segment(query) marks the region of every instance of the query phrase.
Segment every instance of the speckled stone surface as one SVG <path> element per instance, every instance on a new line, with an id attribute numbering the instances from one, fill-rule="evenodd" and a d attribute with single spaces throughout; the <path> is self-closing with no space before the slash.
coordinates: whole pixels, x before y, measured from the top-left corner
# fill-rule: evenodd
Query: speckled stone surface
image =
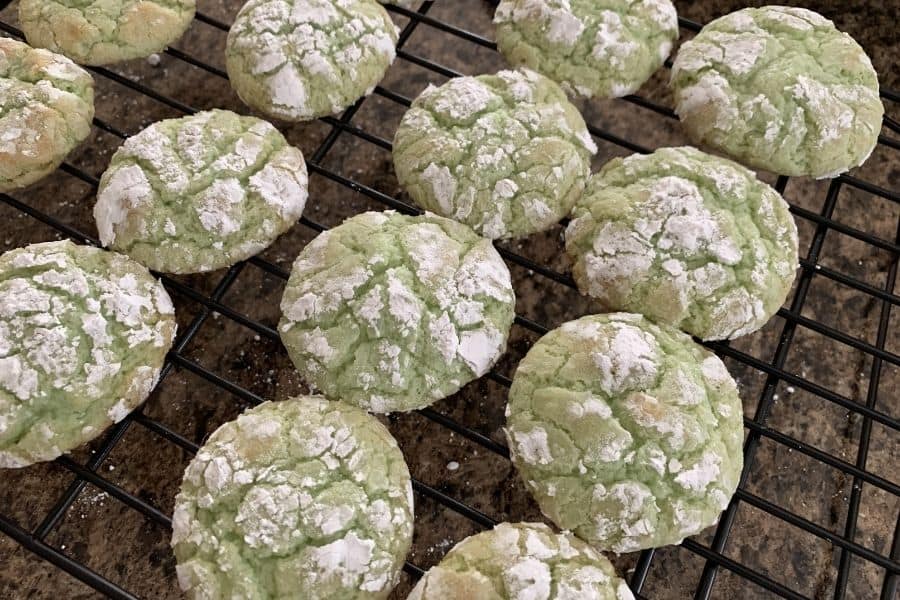
<path id="1" fill-rule="evenodd" d="M 141 598 L 179 599 L 168 529 L 89 485 L 45 540 Z M 542 517 L 507 460 L 414 413 L 383 418 L 406 456 L 412 476 L 502 521 L 539 521 Z M 724 554 L 807 597 L 832 598 L 841 554 L 835 546 L 742 503 Z M 843 533 L 853 479 L 770 439 L 762 441 L 745 489 L 833 532 Z M 224 317 L 208 318 L 183 355 L 265 399 L 284 399 L 306 391 L 281 345 Z M 98 468 L 101 476 L 169 515 L 189 455 L 137 423 Z M 197 443 L 250 404 L 185 369 L 175 369 L 145 403 L 144 413 Z M 768 425 L 852 464 L 855 460 L 863 420 L 823 398 L 781 383 L 769 412 Z M 872 357 L 800 326 L 783 368 L 857 403 L 865 403 L 871 381 Z M 883 86 L 900 89 L 900 44 L 895 27 L 900 1 L 827 0 L 805 3 L 854 36 L 872 57 Z M 219 107 L 247 113 L 225 81 L 164 54 L 156 67 L 143 60 L 118 65 L 114 70 L 197 108 Z M 0 598 L 95 599 L 98 594 L 0 534 Z M 0 473 L 0 514 L 33 531 L 74 479 L 69 471 L 54 463 Z M 812 278 L 802 315 L 874 344 L 882 307 L 876 299 L 819 275 Z M 579 102 L 588 123 L 648 147 L 687 143 L 678 123 L 622 100 Z M 511 264 L 518 314 L 552 327 L 592 311 L 592 305 L 577 292 Z M 480 526 L 417 493 L 415 533 L 410 560 L 423 568 L 436 564 L 455 542 L 481 530 Z M 400 195 L 388 150 L 343 134 L 321 161 L 322 166 L 385 193 Z M 91 215 L 94 191 L 85 183 L 60 171 L 14 197 L 96 236 Z M 433 407 L 438 411 L 501 442 L 506 389 L 485 377 Z M 892 254 L 833 230 L 826 233 L 818 261 L 826 267 L 883 289 Z M 656 551 L 641 595 L 656 600 L 691 599 L 706 561 L 680 546 Z M 131 135 L 159 118 L 182 116 L 175 110 L 97 75 L 97 116 Z M 423 26 L 408 39 L 406 50 L 470 75 L 504 68 L 500 55 Z M 247 264 L 222 300 L 231 308 L 272 328 L 277 324 L 283 281 Z M 900 216 L 900 205 L 844 186 L 834 203 L 833 218 L 842 224 L 894 241 Z M 350 215 L 383 206 L 313 172 L 305 216 L 324 225 L 334 226 Z M 855 541 L 882 554 L 889 552 L 900 499 L 864 484 Z M 0 201 L 0 250 L 56 238 L 55 231 Z M 491 4 L 480 0 L 438 0 L 429 14 L 491 38 Z M 391 140 L 404 108 L 375 94 L 364 102 L 352 123 L 371 133 Z M 505 242 L 500 245 L 562 271 L 568 270 L 558 227 L 520 242 Z M 225 33 L 196 21 L 176 47 L 223 69 Z M 897 433 L 876 423 L 866 466 L 871 472 L 895 481 L 899 453 Z M 441 84 L 446 79 L 400 58 L 394 63 L 381 85 L 412 98 L 429 83 Z M 893 190 L 900 190 L 900 153 L 880 145 L 865 165 L 849 173 Z M 99 177 L 120 139 L 94 128 L 91 136 L 70 158 L 70 162 Z M 885 571 L 856 557 L 850 564 L 847 599 L 877 599 Z M 786 321 L 778 317 L 761 330 L 734 343 L 732 348 L 771 362 Z M 754 416 L 766 377 L 728 358 L 724 361 L 738 382 L 746 416 Z M 296 225 L 263 254 L 285 270 L 316 232 Z M 791 203 L 817 213 L 822 210 L 829 182 L 791 179 L 784 194 Z M 720 570 L 710 596 L 716 599 L 775 597 L 726 570 Z M 676 1 L 681 16 L 703 22 L 748 4 L 739 0 Z M 900 417 L 900 367 L 883 363 L 877 410 Z M 331 129 L 321 122 L 278 127 L 309 158 Z M 506 354 L 496 371 L 507 376 L 538 336 L 514 325 Z M 241 0 L 200 0 L 198 11 L 231 22 Z M 657 73 L 638 93 L 671 107 L 664 70 Z M 184 331 L 202 306 L 173 290 L 180 331 Z M 201 293 L 212 293 L 225 271 L 178 278 Z M 632 151 L 599 139 L 593 170 L 614 156 L 626 156 Z M 893 309 L 885 346 L 890 352 L 900 353 L 900 311 Z M 816 223 L 798 218 L 801 257 L 807 257 Z M 612 558 L 620 573 L 628 575 L 638 557 L 635 553 Z M 79 463 L 92 459 L 97 444 L 79 448 L 71 457 Z M 403 600 L 412 586 L 406 574 L 391 598 Z M 15 4 L 0 13 L 2 21 L 14 23 Z M 885 103 L 888 115 L 900 119 L 900 105 Z M 692 539 L 709 545 L 712 529 Z"/>

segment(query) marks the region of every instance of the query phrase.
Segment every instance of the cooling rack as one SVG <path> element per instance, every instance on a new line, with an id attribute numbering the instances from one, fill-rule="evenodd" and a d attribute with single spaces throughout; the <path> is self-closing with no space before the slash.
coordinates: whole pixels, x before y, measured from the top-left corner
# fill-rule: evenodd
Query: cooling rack
<path id="1" fill-rule="evenodd" d="M 821 598 L 868 597 L 849 584 L 855 568 L 862 565 L 878 574 L 874 593 L 884 600 L 895 599 L 900 571 L 900 519 L 881 524 L 893 535 L 879 546 L 859 538 L 860 516 L 866 490 L 875 490 L 897 506 L 900 484 L 866 465 L 872 448 L 896 447 L 898 437 L 897 398 L 882 390 L 885 370 L 900 366 L 891 311 L 900 299 L 894 292 L 900 248 L 900 219 L 894 216 L 900 193 L 858 176 L 843 175 L 822 185 L 821 210 L 815 211 L 791 201 L 788 177 L 779 177 L 774 186 L 787 197 L 796 220 L 810 230 L 809 245 L 801 249 L 800 269 L 790 304 L 779 310 L 771 358 L 761 358 L 731 343 L 707 343 L 713 351 L 760 382 L 751 398 L 741 389 L 745 408 L 745 467 L 739 488 L 717 526 L 703 536 L 685 540 L 679 549 L 700 563 L 697 580 L 680 586 L 683 596 L 701 599 L 725 597 L 715 583 L 724 577 L 737 578 L 737 589 L 747 589 L 746 597 Z M 107 597 L 134 599 L 137 595 L 67 552 L 51 536 L 89 486 L 100 490 L 167 533 L 172 524 L 168 514 L 143 495 L 128 492 L 101 468 L 130 429 L 145 428 L 159 445 L 173 445 L 192 456 L 199 445 L 168 424 L 147 415 L 143 406 L 110 430 L 85 460 L 63 455 L 54 464 L 69 474 L 68 485 L 46 513 L 36 516 L 38 525 L 30 529 L 0 510 L 0 531 L 18 544 Z M 190 373 L 223 393 L 253 404 L 266 400 L 233 377 L 218 374 L 185 351 L 204 329 L 221 329 L 222 319 L 277 343 L 276 329 L 231 306 L 225 297 L 247 270 L 254 269 L 283 282 L 289 273 L 273 261 L 258 257 L 231 267 L 208 287 L 165 276 L 161 277 L 172 295 L 199 307 L 182 329 L 162 371 L 160 387 L 177 372 Z M 727 549 L 735 542 L 737 515 L 746 506 L 833 548 L 829 585 L 811 590 L 795 590 L 776 568 L 764 568 Z M 773 444 L 845 477 L 849 488 L 838 527 L 826 527 L 747 483 L 763 444 Z M 339 116 L 321 119 L 328 133 L 306 158 L 310 173 L 380 205 L 406 213 L 419 212 L 401 197 L 393 196 L 345 175 L 328 164 L 329 153 L 346 141 L 390 152 L 390 140 L 353 122 L 367 99 L 363 99 Z M 819 403 L 845 411 L 859 428 L 854 450 L 849 456 L 807 441 L 770 420 L 780 390 L 800 390 Z M 785 368 L 792 351 L 796 353 L 798 332 L 811 332 L 863 358 L 868 366 L 864 391 L 856 398 L 806 377 L 806 372 Z M 388 7 L 404 24 L 398 43 L 398 60 L 443 78 L 460 75 L 457 70 L 403 48 L 417 28 L 460 45 L 495 51 L 495 43 L 483 36 L 432 16 L 433 2 L 423 1 L 417 11 Z M 822 279 L 858 293 L 876 313 L 877 329 L 873 342 L 807 314 L 804 309 Z M 885 277 L 881 283 L 820 263 L 828 232 L 835 232 L 887 257 L 880 268 Z M 95 237 L 56 215 L 33 206 L 28 190 L 11 195 L 0 194 L 1 203 L 75 241 L 97 245 Z M 893 239 L 836 217 L 841 190 L 852 189 L 875 198 L 865 219 L 898 221 Z M 418 498 L 437 504 L 484 529 L 496 520 L 461 496 L 414 478 L 413 487 Z M 417 412 L 424 418 L 505 461 L 509 450 L 490 434 L 431 407 Z M 185 101 L 109 68 L 91 68 L 93 74 L 178 113 L 187 114 L 197 110 Z M 627 580 L 638 598 L 663 597 L 647 587 L 648 578 L 672 556 L 660 550 L 647 550 L 628 559 Z M 535 260 L 507 245 L 498 248 L 506 262 L 554 285 L 574 289 L 573 279 L 546 261 Z M 607 127 L 588 123 L 592 136 L 625 152 L 648 152 L 652 150 Z M 165 54 L 215 78 L 227 78 L 223 70 L 174 47 Z M 878 152 L 900 152 L 900 125 L 886 115 Z M 675 120 L 673 110 L 657 101 L 632 95 L 617 102 Z M 97 176 L 67 161 L 59 170 L 96 190 Z M 411 98 L 383 84 L 372 95 L 405 109 Z M 545 325 L 519 313 L 514 325 L 535 337 L 548 331 Z M 198 11 L 196 26 L 213 28 L 224 38 L 230 24 Z M 118 125 L 96 117 L 94 127 L 118 139 L 127 137 Z M 307 212 L 298 224 L 314 234 L 327 228 Z M 900 94 L 881 89 L 888 113 L 896 114 Z M 406 562 L 407 584 L 423 575 L 422 565 Z M 501 388 L 509 387 L 510 378 L 496 370 L 485 377 Z M 0 30 L 9 37 L 22 38 L 18 28 L 0 19 Z M 698 32 L 701 24 L 680 18 L 682 33 Z M 872 435 L 875 427 L 887 433 L 886 441 Z M 781 548 L 788 563 L 794 547 Z M 803 491 L 803 474 L 797 472 L 797 487 Z"/>

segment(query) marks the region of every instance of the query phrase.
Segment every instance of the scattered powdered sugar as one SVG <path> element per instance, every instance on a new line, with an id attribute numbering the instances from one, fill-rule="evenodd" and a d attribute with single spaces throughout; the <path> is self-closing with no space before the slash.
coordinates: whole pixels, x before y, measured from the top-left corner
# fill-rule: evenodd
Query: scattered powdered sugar
<path id="1" fill-rule="evenodd" d="M 443 312 L 437 319 L 432 320 L 429 324 L 429 331 L 432 341 L 444 360 L 449 361 L 453 360 L 456 355 L 459 344 L 459 338 L 456 328 L 447 313 Z"/>
<path id="2" fill-rule="evenodd" d="M 861 89 L 865 94 L 866 88 L 859 86 L 843 86 L 832 84 L 824 84 L 816 80 L 799 74 L 796 83 L 789 89 L 800 102 L 809 117 L 818 129 L 818 139 L 816 144 L 820 147 L 829 142 L 838 140 L 853 126 L 855 115 L 854 110 L 839 97 L 843 95 L 848 96 L 858 95 Z"/>
<path id="3" fill-rule="evenodd" d="M 721 458 L 718 454 L 708 452 L 703 454 L 699 461 L 693 466 L 685 470 L 683 470 L 675 476 L 675 481 L 685 488 L 698 493 L 704 492 L 709 484 L 715 481 L 718 477 L 720 472 Z"/>
<path id="4" fill-rule="evenodd" d="M 605 10 L 599 14 L 599 24 L 595 38 L 592 54 L 597 60 L 607 60 L 615 67 L 620 68 L 624 67 L 626 58 L 632 53 L 638 50 L 639 46 L 636 42 L 624 38 L 623 33 L 628 30 L 624 28 L 621 18 L 616 12 Z"/>
<path id="5" fill-rule="evenodd" d="M 117 169 L 109 177 L 99 191 L 94 209 L 94 216 L 96 221 L 101 242 L 106 246 L 112 244 L 116 238 L 115 228 L 122 225 L 134 210 L 146 207 L 154 200 L 154 193 L 142 168 L 136 164 Z"/>
<path id="6" fill-rule="evenodd" d="M 570 48 L 574 46 L 585 27 L 581 19 L 573 12 L 570 0 L 560 0 L 552 4 L 542 0 L 521 0 L 517 2 L 502 2 L 495 13 L 495 23 L 517 22 L 524 20 L 544 21 L 546 38 L 549 42 Z"/>
<path id="7" fill-rule="evenodd" d="M 114 423 L 118 423 L 130 413 L 131 409 L 125 402 L 124 400 L 119 400 L 116 404 L 111 407 L 107 413 L 109 417 Z"/>
<path id="8" fill-rule="evenodd" d="M 272 103 L 291 116 L 299 117 L 306 116 L 308 112 L 306 83 L 296 68 L 292 63 L 287 62 L 272 76 L 268 80 Z"/>
<path id="9" fill-rule="evenodd" d="M 240 206 L 244 202 L 246 194 L 240 182 L 234 178 L 216 180 L 205 190 L 197 196 L 197 215 L 205 230 L 224 236 L 240 231 Z"/>
<path id="10" fill-rule="evenodd" d="M 503 577 L 507 593 L 511 597 L 520 600 L 544 600 L 550 597 L 551 581 L 550 567 L 544 562 L 536 558 L 527 557 L 518 561 L 504 570 Z"/>
<path id="11" fill-rule="evenodd" d="M 617 394 L 629 389 L 644 389 L 651 386 L 657 375 L 659 356 L 659 350 L 653 336 L 637 327 L 623 324 L 611 324 L 611 336 L 604 339 L 604 347 L 600 350 L 594 351 L 591 355 L 595 365 L 600 371 L 600 384 L 602 389 L 609 394 Z"/>
<path id="12" fill-rule="evenodd" d="M 309 552 L 311 563 L 319 577 L 326 578 L 337 576 L 344 586 L 351 586 L 357 583 L 359 577 L 369 571 L 369 565 L 372 559 L 375 542 L 369 539 L 361 539 L 353 532 L 349 532 L 342 538 L 317 548 L 310 548 Z"/>
<path id="13" fill-rule="evenodd" d="M 676 96 L 676 111 L 680 118 L 689 118 L 702 110 L 704 118 L 714 117 L 712 121 L 705 125 L 701 125 L 701 130 L 712 127 L 726 132 L 739 115 L 738 108 L 735 103 L 735 96 L 732 91 L 730 82 L 720 74 L 712 71 L 707 71 L 697 80 L 696 84 L 681 89 Z M 711 116 L 706 108 L 710 105 L 715 105 L 716 109 Z"/>
<path id="14" fill-rule="evenodd" d="M 291 167 L 278 165 L 276 157 L 262 169 L 249 178 L 249 189 L 260 195 L 267 204 L 277 209 L 281 217 L 292 221 L 298 219 L 302 213 L 308 196 L 307 187 L 308 178 L 302 156 L 297 152 L 290 152 L 297 155 L 297 163 Z"/>
<path id="15" fill-rule="evenodd" d="M 440 88 L 440 93 L 436 94 L 433 103 L 434 110 L 440 114 L 456 120 L 465 120 L 487 109 L 491 102 L 500 100 L 495 93 L 477 79 L 473 77 L 458 77 L 451 80 Z"/>
<path id="16" fill-rule="evenodd" d="M 444 166 L 438 167 L 435 163 L 431 163 L 423 170 L 422 175 L 426 182 L 430 184 L 432 188 L 434 196 L 436 200 L 445 214 L 451 214 L 454 210 L 454 200 L 456 193 L 456 181 L 448 167 Z"/>
<path id="17" fill-rule="evenodd" d="M 528 432 L 523 432 L 518 430 L 510 432 L 514 450 L 519 458 L 531 464 L 550 464 L 553 458 L 549 445 L 547 433 L 545 430 L 539 427 L 535 427 Z"/>
<path id="18" fill-rule="evenodd" d="M 502 352 L 505 342 L 505 335 L 490 325 L 478 330 L 460 332 L 457 353 L 470 368 L 475 375 L 479 377 L 486 373 Z"/>
<path id="19" fill-rule="evenodd" d="M 33 369 L 23 362 L 21 358 L 17 356 L 9 356 L 11 357 L 0 358 L 0 385 L 22 401 L 27 401 L 36 393 L 38 385 L 38 373 Z"/>
<path id="20" fill-rule="evenodd" d="M 413 293 L 398 277 L 396 269 L 387 270 L 387 307 L 389 312 L 397 321 L 401 328 L 401 332 L 407 335 L 417 328 L 422 316 L 422 307 L 421 302 Z"/>

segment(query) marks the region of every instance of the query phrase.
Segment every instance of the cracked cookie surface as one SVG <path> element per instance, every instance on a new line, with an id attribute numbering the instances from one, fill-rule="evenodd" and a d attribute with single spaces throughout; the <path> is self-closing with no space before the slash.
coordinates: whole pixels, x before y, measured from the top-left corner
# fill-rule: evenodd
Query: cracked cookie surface
<path id="1" fill-rule="evenodd" d="M 875 147 L 883 115 L 876 72 L 864 51 L 848 34 L 837 31 L 832 22 L 814 12 L 800 8 L 771 6 L 740 10 L 710 22 L 697 36 L 682 46 L 674 62 L 671 81 L 678 114 L 686 130 L 695 142 L 703 143 L 750 166 L 792 176 L 833 177 L 863 163 Z"/>
<path id="2" fill-rule="evenodd" d="M 35 244 L 0 255 L 0 468 L 19 467 L 52 459 L 100 435 L 110 425 L 120 421 L 147 397 L 155 384 L 176 330 L 173 305 L 163 286 L 141 265 L 122 255 L 65 241 Z"/>
<path id="3" fill-rule="evenodd" d="M 624 581 L 618 577 L 609 561 L 590 546 L 569 533 L 558 534 L 542 523 L 500 523 L 494 529 L 468 537 L 451 549 L 439 564 L 428 570 L 406 600 L 633 600 L 633 595 Z"/>
<path id="4" fill-rule="evenodd" d="M 678 22 L 675 8 L 669 0 L 515 0 L 502 0 L 497 7 L 494 19 L 498 48 L 511 64 L 528 66 L 555 80 L 569 93 L 587 97 L 607 98 L 620 97 L 634 92 L 663 64 L 678 36 Z"/>
<path id="5" fill-rule="evenodd" d="M 94 112 L 94 86 L 90 74 L 65 57 L 47 50 L 30 48 L 27 44 L 6 38 L 0 38 L 0 193 L 24 187 L 41 179 L 55 170 L 75 147 L 89 135 Z"/>
<path id="6" fill-rule="evenodd" d="M 593 177 L 575 208 L 566 233 L 566 249 L 574 263 L 573 274 L 582 292 L 599 300 L 606 310 L 624 310 L 643 314 L 657 321 L 671 324 L 705 340 L 735 338 L 761 328 L 784 302 L 793 282 L 798 261 L 797 230 L 786 203 L 774 189 L 757 179 L 751 171 L 729 160 L 709 155 L 690 147 L 663 148 L 651 154 L 612 159 Z"/>
<path id="7" fill-rule="evenodd" d="M 514 315 L 515 299 L 509 271 L 492 244 L 462 224 L 431 214 L 415 217 L 388 211 L 362 213 L 319 235 L 297 256 L 281 302 L 280 335 L 295 366 L 305 379 L 330 398 L 344 400 L 374 412 L 406 411 L 424 407 L 459 390 L 463 385 L 485 374 L 503 353 Z"/>
<path id="8" fill-rule="evenodd" d="M 21 0 L 19 6 L 19 20 L 29 44 L 58 52 L 81 64 L 92 65 L 103 65 L 146 56 L 161 51 L 168 45 L 180 38 L 190 25 L 195 13 L 196 5 L 195 0 Z"/>
<path id="9" fill-rule="evenodd" d="M 658 326 L 636 314 L 616 313 L 589 316 L 563 324 L 537 341 L 517 368 L 509 396 L 506 433 L 513 462 L 544 514 L 564 530 L 569 530 L 597 548 L 621 553 L 677 543 L 715 523 L 736 489 L 742 467 L 743 413 L 735 382 L 719 359 L 670 326 Z"/>
<path id="10" fill-rule="evenodd" d="M 590 156 L 597 151 L 581 115 L 553 81 L 532 71 L 523 70 L 452 79 L 440 87 L 430 86 L 420 94 L 403 117 L 394 138 L 393 161 L 399 182 L 418 205 L 425 209 L 467 224 L 483 236 L 493 239 L 513 238 L 548 229 L 566 216 L 581 193 L 589 174 Z"/>
<path id="11" fill-rule="evenodd" d="M 385 426 L 359 408 L 315 396 L 303 396 L 279 402 L 265 402 L 216 429 L 188 466 L 174 508 L 172 544 L 177 561 L 176 569 L 180 586 L 192 599 L 239 598 L 250 600 L 373 600 L 386 598 L 396 584 L 413 535 L 413 502 L 410 476 L 401 451 Z"/>
<path id="12" fill-rule="evenodd" d="M 273 117 L 287 121 L 300 121 L 337 113 L 371 92 L 394 60 L 397 29 L 383 7 L 374 0 L 250 0 L 240 10 L 228 34 L 226 49 L 226 66 L 233 88 L 246 104 Z"/>
<path id="13" fill-rule="evenodd" d="M 253 256 L 268 246 L 300 218 L 307 198 L 307 171 L 301 152 L 288 144 L 280 132 L 267 121 L 222 110 L 212 110 L 181 118 L 158 121 L 127 140 L 112 158 L 100 181 L 94 215 L 102 244 L 127 254 L 154 270 L 173 273 L 195 273 L 222 268 Z"/>

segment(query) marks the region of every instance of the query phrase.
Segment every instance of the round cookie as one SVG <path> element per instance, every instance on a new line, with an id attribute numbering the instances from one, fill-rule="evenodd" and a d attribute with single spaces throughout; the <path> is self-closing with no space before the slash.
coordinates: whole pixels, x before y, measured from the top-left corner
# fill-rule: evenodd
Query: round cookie
<path id="1" fill-rule="evenodd" d="M 504 351 L 514 315 L 515 301 L 509 271 L 492 244 L 463 225 L 435 215 L 407 216 L 388 211 L 362 213 L 317 236 L 296 258 L 281 304 L 280 335 L 292 360 L 304 378 L 330 398 L 344 400 L 374 412 L 406 411 L 424 407 L 459 390 L 462 386 L 486 373 Z"/>
<path id="2" fill-rule="evenodd" d="M 709 155 L 690 147 L 660 149 L 651 154 L 610 160 L 591 180 L 583 197 L 578 201 L 566 233 L 566 249 L 573 261 L 573 274 L 581 291 L 599 300 L 606 310 L 624 310 L 643 314 L 656 321 L 671 324 L 705 340 L 735 338 L 761 328 L 777 311 L 790 291 L 798 262 L 797 230 L 786 203 L 774 189 L 757 179 L 752 172 L 728 160 Z"/>
<path id="3" fill-rule="evenodd" d="M 156 381 L 177 329 L 172 303 L 164 288 L 140 265 L 122 255 L 64 241 L 35 244 L 0 255 L 0 468 L 20 467 L 52 459 L 100 435 L 110 425 L 123 419 L 148 396 Z"/>
<path id="4" fill-rule="evenodd" d="M 223 425 L 213 433 L 188 466 L 174 507 L 172 544 L 176 558 L 179 585 L 189 598 L 244 598 L 248 599 L 301 598 L 305 600 L 373 600 L 386 598 L 398 579 L 413 536 L 413 502 L 410 474 L 395 440 L 381 423 L 358 408 L 310 395 L 275 403 L 267 401 Z"/>
<path id="5" fill-rule="evenodd" d="M 879 95 L 877 76 L 864 50 L 848 34 L 837 31 L 832 22 L 814 12 L 800 8 L 773 6 L 743 9 L 710 22 L 694 39 L 683 44 L 674 62 L 671 81 L 678 114 L 689 136 L 750 166 L 785 175 L 805 175 L 818 178 L 833 177 L 865 161 L 876 145 L 884 110 Z"/>
<path id="6" fill-rule="evenodd" d="M 440 87 L 429 86 L 413 103 L 402 119 L 394 137 L 393 160 L 398 180 L 417 204 L 430 211 L 465 223 L 484 236 L 493 239 L 513 238 L 548 229 L 568 214 L 583 189 L 589 175 L 590 156 L 597 151 L 582 117 L 554 82 L 532 71 L 524 70 L 452 79 Z"/>
<path id="7" fill-rule="evenodd" d="M 611 563 L 598 552 L 569 533 L 557 534 L 543 523 L 500 523 L 492 530 L 468 537 L 451 549 L 439 564 L 428 570 L 409 595 L 407 600 L 516 600 L 529 599 L 552 600 L 633 600 L 633 595 L 625 582 L 617 576 Z"/>
<path id="8" fill-rule="evenodd" d="M 240 10 L 228 34 L 226 49 L 226 67 L 233 88 L 247 105 L 273 117 L 288 121 L 302 121 L 339 112 L 372 92 L 394 59 L 398 32 L 384 8 L 374 0 L 249 0 Z"/>
<path id="9" fill-rule="evenodd" d="M 557 81 L 567 92 L 591 98 L 609 98 L 625 96 L 635 91 L 663 64 L 678 36 L 678 21 L 676 11 L 670 0 L 608 0 L 600 3 L 595 0 L 501 0 L 495 12 L 496 36 L 499 50 L 511 64 L 530 67 Z"/>
<path id="10" fill-rule="evenodd" d="M 94 98 L 93 81 L 88 73 L 63 56 L 41 49 L 34 49 L 24 43 L 7 38 L 0 38 L 0 152 L 0 192 L 6 192 L 29 185 L 52 173 L 75 147 L 89 135 L 94 112 Z"/>
<path id="11" fill-rule="evenodd" d="M 126 141 L 114 155 L 100 182 L 94 214 L 101 242 L 106 246 L 125 253 L 154 270 L 173 273 L 191 273 L 208 271 L 228 266 L 257 254 L 293 225 L 301 216 L 307 197 L 307 171 L 301 152 L 288 144 L 282 134 L 268 122 L 222 110 L 211 110 L 180 118 L 156 122 Z"/>
<path id="12" fill-rule="evenodd" d="M 683 334 L 667 326 L 658 326 L 637 314 L 615 313 L 589 316 L 566 323 L 542 337 L 519 364 L 509 395 L 506 432 L 513 462 L 544 514 L 562 529 L 569 530 L 597 548 L 621 553 L 677 543 L 715 523 L 736 489 L 742 467 L 742 408 L 735 383 L 720 360 Z"/>
<path id="13" fill-rule="evenodd" d="M 81 64 L 102 65 L 143 57 L 162 51 L 166 46 L 179 39 L 191 24 L 196 8 L 195 0 L 46 0 L 20 0 L 19 15 L 21 26 L 29 44 L 58 52 Z"/>

